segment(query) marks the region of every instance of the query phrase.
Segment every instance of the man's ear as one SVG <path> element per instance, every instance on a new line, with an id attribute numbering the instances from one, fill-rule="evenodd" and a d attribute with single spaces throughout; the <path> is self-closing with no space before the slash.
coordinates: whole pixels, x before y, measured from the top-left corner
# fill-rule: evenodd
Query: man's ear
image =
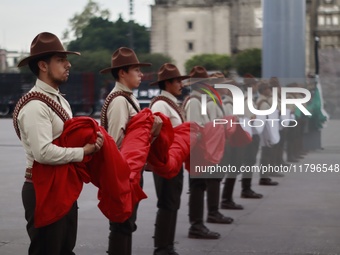
<path id="1" fill-rule="evenodd" d="M 38 63 L 37 63 L 40 70 L 44 72 L 47 72 L 48 64 L 44 61 L 40 60 L 42 61 L 38 61 Z"/>
<path id="2" fill-rule="evenodd" d="M 126 74 L 126 72 L 122 69 L 121 68 L 118 72 L 118 77 L 120 78 L 124 78 Z"/>

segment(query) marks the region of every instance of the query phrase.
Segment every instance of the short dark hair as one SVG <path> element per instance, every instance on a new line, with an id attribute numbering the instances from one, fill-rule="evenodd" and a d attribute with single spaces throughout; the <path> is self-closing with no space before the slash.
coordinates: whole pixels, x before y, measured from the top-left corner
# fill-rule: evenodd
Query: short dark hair
<path id="1" fill-rule="evenodd" d="M 171 83 L 175 80 L 173 78 L 171 79 L 165 80 L 158 82 L 158 85 L 161 90 L 165 90 L 165 86 L 166 88 L 165 84 L 167 80 L 168 81 Z"/>
<path id="2" fill-rule="evenodd" d="M 111 70 L 111 73 L 115 80 L 117 81 L 119 80 L 119 76 L 118 74 L 121 69 L 127 73 L 129 70 L 129 68 L 132 66 L 126 66 L 117 68 Z"/>
<path id="3" fill-rule="evenodd" d="M 53 53 L 44 56 L 32 59 L 28 64 L 31 71 L 37 78 L 39 75 L 40 70 L 38 64 L 39 61 L 43 61 L 47 63 L 49 63 L 51 59 L 54 54 L 55 53 Z"/>

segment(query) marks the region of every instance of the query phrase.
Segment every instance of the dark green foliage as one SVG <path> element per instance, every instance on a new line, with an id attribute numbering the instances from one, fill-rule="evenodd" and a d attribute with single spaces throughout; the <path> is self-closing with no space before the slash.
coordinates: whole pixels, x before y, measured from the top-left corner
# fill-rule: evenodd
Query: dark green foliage
<path id="1" fill-rule="evenodd" d="M 75 51 L 87 51 L 108 50 L 112 52 L 122 46 L 130 47 L 130 38 L 129 36 L 130 26 L 132 26 L 133 36 L 133 47 L 136 53 L 145 53 L 149 52 L 150 45 L 149 44 L 149 33 L 146 27 L 133 22 L 125 22 L 121 17 L 115 22 L 109 21 L 108 19 L 104 19 L 100 17 L 95 17 L 90 19 L 89 24 L 83 28 L 82 32 L 82 36 L 70 42 L 68 46 L 68 50 Z"/>
<path id="2" fill-rule="evenodd" d="M 200 54 L 202 55 L 197 55 L 186 61 L 185 66 L 186 72 L 189 73 L 192 68 L 197 65 L 198 65 L 205 67 L 209 72 L 209 70 L 214 71 L 220 71 L 226 74 L 231 67 L 231 59 L 228 55 L 216 54 Z"/>
<path id="3" fill-rule="evenodd" d="M 237 71 L 240 76 L 244 76 L 244 74 L 249 73 L 256 77 L 261 77 L 262 75 L 262 56 L 261 49 L 257 49 L 253 48 L 255 49 L 249 49 L 239 52 L 234 58 L 233 65 Z"/>

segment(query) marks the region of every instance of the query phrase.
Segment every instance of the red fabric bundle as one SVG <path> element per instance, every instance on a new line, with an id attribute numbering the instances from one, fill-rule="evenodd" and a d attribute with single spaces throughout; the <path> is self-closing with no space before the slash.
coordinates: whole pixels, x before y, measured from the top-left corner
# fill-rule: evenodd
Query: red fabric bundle
<path id="1" fill-rule="evenodd" d="M 199 129 L 197 124 L 193 123 L 186 122 L 174 128 L 173 128 L 169 118 L 162 114 L 158 112 L 153 114 L 158 116 L 162 119 L 163 123 L 162 129 L 159 135 L 156 140 L 152 143 L 148 159 L 149 168 L 154 172 L 163 177 L 168 179 L 172 178 L 178 174 L 184 162 L 188 157 L 190 153 L 190 148 L 192 143 L 196 143 L 197 136 Z"/>
<path id="2" fill-rule="evenodd" d="M 146 196 L 139 185 L 140 176 L 140 172 L 143 168 L 150 146 L 150 132 L 153 122 L 153 117 L 150 109 L 145 109 L 131 119 L 123 143 L 121 153 L 117 148 L 115 142 L 97 122 L 91 118 L 85 117 L 79 117 L 71 119 L 65 122 L 64 130 L 61 136 L 52 143 L 62 147 L 81 147 L 88 143 L 94 143 L 97 136 L 96 132 L 99 131 L 104 135 L 104 144 L 101 150 L 91 156 L 85 156 L 82 163 L 71 163 L 63 165 L 45 165 L 35 162 L 33 166 L 33 183 L 36 194 L 35 223 L 35 227 L 41 227 L 52 223 L 63 217 L 70 209 L 73 203 L 77 200 L 82 189 L 83 182 L 87 183 L 91 181 L 96 186 L 99 188 L 98 195 L 99 202 L 98 206 L 105 216 L 112 221 L 119 222 L 123 222 L 131 215 L 134 205 Z"/>
<path id="3" fill-rule="evenodd" d="M 220 163 L 221 160 L 224 154 L 226 143 L 233 139 L 233 144 L 238 145 L 246 143 L 247 137 L 245 138 L 246 132 L 242 133 L 238 128 L 236 124 L 230 124 L 236 122 L 236 116 L 226 116 L 224 119 L 226 120 L 224 124 L 215 124 L 212 122 L 207 123 L 203 128 L 200 128 L 201 138 L 193 147 L 191 151 L 190 157 L 185 162 L 185 168 L 190 171 L 190 174 L 197 175 L 195 171 L 195 166 L 206 166 Z M 241 136 L 241 141 L 238 143 L 237 137 L 235 137 L 237 131 L 237 136 Z"/>
<path id="4" fill-rule="evenodd" d="M 239 123 L 238 125 L 237 118 L 234 116 L 230 116 L 226 117 L 226 119 L 229 118 L 228 123 L 233 123 L 231 127 L 230 126 L 230 131 L 228 136 L 229 144 L 233 147 L 241 147 L 245 146 L 251 142 L 252 141 L 252 137 L 251 134 L 244 130 L 242 126 Z"/>

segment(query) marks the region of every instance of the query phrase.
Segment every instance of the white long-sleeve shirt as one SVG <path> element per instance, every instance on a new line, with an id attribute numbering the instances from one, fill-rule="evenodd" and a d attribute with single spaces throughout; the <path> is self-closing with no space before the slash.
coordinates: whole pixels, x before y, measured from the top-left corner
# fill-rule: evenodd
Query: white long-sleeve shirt
<path id="1" fill-rule="evenodd" d="M 152 105 L 151 110 L 153 113 L 158 112 L 160 112 L 169 117 L 173 127 L 175 127 L 183 123 L 180 116 L 174 108 L 169 105 L 166 101 L 162 100 L 158 100 Z M 177 98 L 170 93 L 164 90 L 162 90 L 160 95 L 166 97 L 172 101 L 177 105 L 178 101 Z"/>
<path id="2" fill-rule="evenodd" d="M 64 123 L 60 118 L 48 105 L 41 101 L 37 100 L 32 100 L 25 105 L 20 111 L 17 120 L 22 142 L 26 155 L 26 167 L 31 168 L 34 160 L 42 164 L 55 165 L 65 164 L 71 162 L 82 162 L 84 153 L 83 148 L 65 148 L 54 145 L 52 141 L 59 137 L 63 131 Z M 49 85 L 38 79 L 34 87 L 29 92 L 35 91 L 40 92 L 48 96 L 62 106 L 72 118 L 72 112 L 69 104 L 65 98 L 55 89 Z"/>

